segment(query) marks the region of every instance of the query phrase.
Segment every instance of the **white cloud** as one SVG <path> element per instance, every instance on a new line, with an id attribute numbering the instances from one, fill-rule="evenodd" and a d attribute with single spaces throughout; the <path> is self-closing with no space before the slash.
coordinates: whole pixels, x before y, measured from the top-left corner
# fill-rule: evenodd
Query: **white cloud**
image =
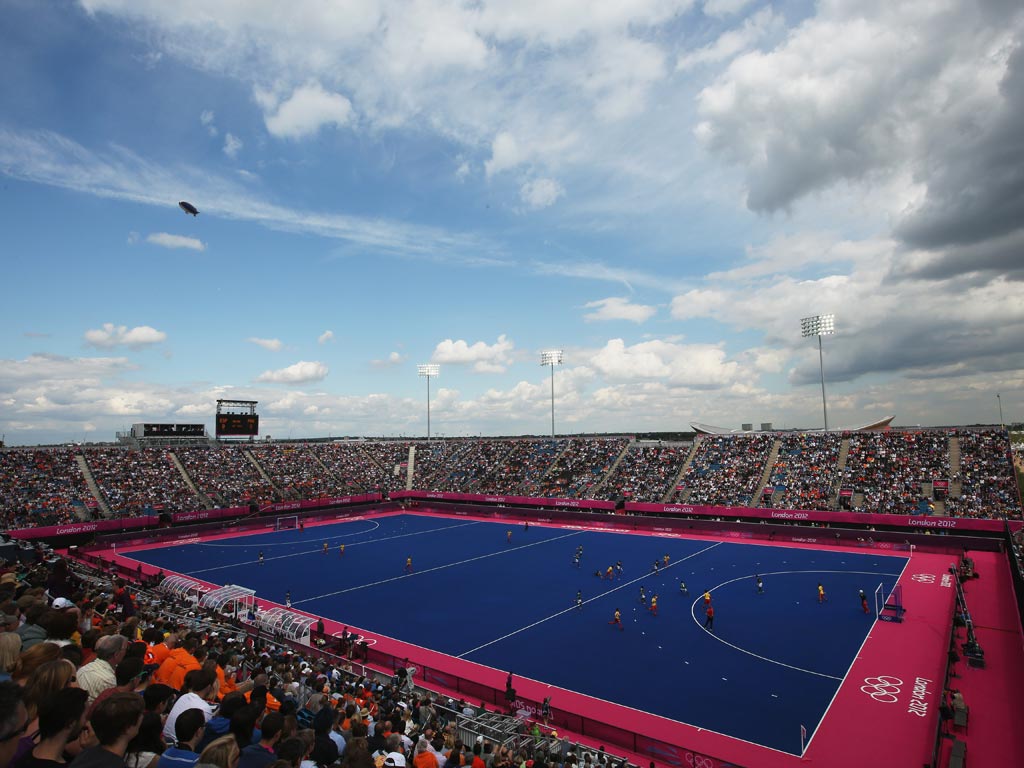
<path id="1" fill-rule="evenodd" d="M 86 343 L 99 348 L 109 348 L 117 346 L 126 346 L 137 349 L 162 342 L 167 339 L 167 334 L 145 325 L 135 327 L 130 329 L 123 325 L 117 326 L 112 323 L 106 323 L 99 329 L 90 329 L 85 332 L 84 336 Z"/>
<path id="2" fill-rule="evenodd" d="M 244 145 L 242 141 L 229 132 L 225 134 L 225 140 L 223 148 L 223 152 L 229 157 L 233 159 L 237 156 L 238 152 L 242 149 Z"/>
<path id="3" fill-rule="evenodd" d="M 706 15 L 714 17 L 723 17 L 736 14 L 751 4 L 755 0 L 705 0 L 703 10 Z"/>
<path id="4" fill-rule="evenodd" d="M 320 361 L 300 361 L 290 366 L 276 370 L 268 370 L 256 377 L 256 382 L 295 384 L 300 384 L 321 381 L 328 376 L 329 368 Z"/>
<path id="5" fill-rule="evenodd" d="M 464 340 L 447 339 L 437 344 L 431 358 L 435 363 L 462 365 L 472 365 L 474 371 L 485 373 L 503 373 L 511 362 L 511 356 L 515 345 L 503 333 L 492 346 L 481 340 L 470 345 Z"/>
<path id="6" fill-rule="evenodd" d="M 294 90 L 288 98 L 274 107 L 271 114 L 265 114 L 265 121 L 267 129 L 271 134 L 279 138 L 299 139 L 312 135 L 325 126 L 343 127 L 349 123 L 352 117 L 352 106 L 350 101 L 343 95 L 326 91 L 319 82 L 312 82 Z"/>
<path id="7" fill-rule="evenodd" d="M 147 236 L 146 242 L 163 247 L 171 249 L 189 249 L 201 252 L 206 251 L 206 244 L 197 238 L 190 237 L 160 232 L 158 233 L 153 233 Z"/>
<path id="8" fill-rule="evenodd" d="M 214 123 L 215 117 L 214 111 L 210 110 L 203 110 L 200 115 L 200 122 L 207 130 L 210 136 L 213 137 L 218 134 L 218 129 Z"/>
<path id="9" fill-rule="evenodd" d="M 277 352 L 281 350 L 284 344 L 278 339 L 269 339 L 254 337 L 249 337 L 246 341 L 257 345 L 269 351 Z"/>
<path id="10" fill-rule="evenodd" d="M 405 361 L 406 357 L 396 351 L 392 351 L 386 359 L 377 359 L 371 360 L 371 366 L 378 368 L 387 368 L 397 366 Z"/>
<path id="11" fill-rule="evenodd" d="M 334 332 L 330 330 L 327 330 L 318 337 L 318 344 L 322 345 L 334 340 L 335 338 Z"/>
<path id="12" fill-rule="evenodd" d="M 696 50 L 686 53 L 678 58 L 676 65 L 677 71 L 689 70 L 701 65 L 720 64 L 753 47 L 769 33 L 778 33 L 782 31 L 784 20 L 773 13 L 771 7 L 766 7 L 743 21 L 741 28 L 727 29 L 713 42 Z"/>
<path id="13" fill-rule="evenodd" d="M 671 384 L 698 389 L 710 389 L 726 386 L 740 380 L 745 373 L 736 362 L 728 360 L 721 345 L 690 344 L 679 344 L 658 340 L 644 342 L 628 347 L 622 339 L 610 339 L 605 346 L 590 358 L 589 362 L 597 371 L 614 380 L 664 380 Z"/>
<path id="14" fill-rule="evenodd" d="M 491 147 L 491 156 L 485 163 L 486 174 L 490 176 L 519 165 L 524 160 L 524 156 L 515 137 L 507 132 L 501 132 L 494 137 Z"/>
<path id="15" fill-rule="evenodd" d="M 524 184 L 520 191 L 520 198 L 529 207 L 533 209 L 545 208 L 553 204 L 565 191 L 559 183 L 553 179 L 542 178 L 530 181 Z"/>
<path id="16" fill-rule="evenodd" d="M 653 306 L 631 303 L 627 298 L 617 297 L 611 297 L 589 302 L 583 307 L 596 310 L 583 315 L 586 321 L 620 320 L 626 320 L 637 323 L 642 323 L 651 318 L 658 311 Z"/>

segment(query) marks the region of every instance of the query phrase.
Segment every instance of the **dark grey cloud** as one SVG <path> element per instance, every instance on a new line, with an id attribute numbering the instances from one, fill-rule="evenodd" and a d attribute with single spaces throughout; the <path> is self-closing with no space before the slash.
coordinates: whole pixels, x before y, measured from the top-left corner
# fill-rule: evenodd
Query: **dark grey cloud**
<path id="1" fill-rule="evenodd" d="M 1024 281 L 1024 227 L 1010 234 L 963 246 L 954 245 L 922 256 L 912 265 L 902 265 L 897 261 L 892 278 L 897 280 L 909 277 L 930 280 L 945 280 L 956 276 L 968 284 L 975 285 L 989 280 L 997 274 L 1016 281 Z"/>
<path id="2" fill-rule="evenodd" d="M 975 244 L 1024 230 L 1024 47 L 1018 37 L 1017 47 L 1009 58 L 1007 69 L 999 88 L 1003 102 L 995 113 L 974 115 L 930 136 L 924 168 L 917 178 L 927 184 L 927 195 L 922 205 L 897 224 L 893 233 L 910 247 L 932 250 L 950 246 Z"/>
<path id="3" fill-rule="evenodd" d="M 1010 371 L 1024 369 L 1024 322 L 981 325 L 943 314 L 942 301 L 937 301 L 933 314 L 923 313 L 915 317 L 904 316 L 893 322 L 877 324 L 854 333 L 826 338 L 824 366 L 827 380 L 834 382 L 855 380 L 862 375 L 884 373 L 901 373 L 911 378 L 929 378 L 929 372 L 941 371 L 939 378 L 983 372 Z M 789 378 L 792 385 L 810 384 L 821 380 L 816 355 L 813 360 L 809 358 L 792 372 Z"/>

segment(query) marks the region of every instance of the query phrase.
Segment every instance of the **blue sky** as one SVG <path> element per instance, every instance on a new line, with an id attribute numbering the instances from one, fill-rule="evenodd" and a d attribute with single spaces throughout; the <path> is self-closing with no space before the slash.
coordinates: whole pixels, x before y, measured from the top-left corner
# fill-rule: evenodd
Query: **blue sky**
<path id="1" fill-rule="evenodd" d="M 598 0 L 251 2 L 123 0 L 7 1 L 0 38 L 0 191 L 4 269 L 0 363 L 0 429 L 9 444 L 112 439 L 115 431 L 140 421 L 210 421 L 217 397 L 259 399 L 264 435 L 424 435 L 426 386 L 415 365 L 435 361 L 442 371 L 431 387 L 432 432 L 448 435 L 544 434 L 550 427 L 550 372 L 538 364 L 541 349 L 565 349 L 554 383 L 558 431 L 679 430 L 696 421 L 735 427 L 746 421 L 812 427 L 822 425 L 817 345 L 799 334 L 800 317 L 835 312 L 838 334 L 824 340 L 831 424 L 849 426 L 893 414 L 901 424 L 993 423 L 1000 391 L 1006 419 L 1017 418 L 1024 382 L 1024 303 L 1018 290 L 1024 264 L 1024 16 L 1015 3 L 759 2 L 752 0 Z M 176 206 L 188 199 L 202 212 L 193 219 Z"/>

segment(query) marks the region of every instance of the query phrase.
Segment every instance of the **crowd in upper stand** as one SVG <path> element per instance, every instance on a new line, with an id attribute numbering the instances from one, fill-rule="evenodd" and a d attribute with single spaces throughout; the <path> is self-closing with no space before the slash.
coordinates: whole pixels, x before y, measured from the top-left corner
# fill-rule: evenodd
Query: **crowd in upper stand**
<path id="1" fill-rule="evenodd" d="M 682 477 L 672 500 L 695 504 L 731 506 L 754 506 L 753 498 L 762 475 L 775 438 L 773 434 L 757 434 L 737 436 L 707 436 L 699 442 L 689 468 Z"/>
<path id="2" fill-rule="evenodd" d="M 838 470 L 840 443 L 827 433 L 793 433 L 783 435 L 780 441 L 780 448 L 767 485 L 771 495 L 763 494 L 763 498 L 769 499 L 771 507 L 804 510 L 829 508 Z"/>
<path id="3" fill-rule="evenodd" d="M 386 674 L 361 667 L 346 655 L 359 651 L 353 637 L 332 640 L 340 657 L 297 645 L 295 652 L 279 642 L 256 642 L 243 622 L 80 566 L 73 571 L 63 559 L 48 565 L 40 560 L 34 565 L 0 563 L 0 768 L 408 768 L 578 768 L 572 753 L 563 761 L 560 741 L 534 720 L 514 742 L 491 742 L 483 736 L 463 744 L 464 716 L 484 710 L 414 686 L 410 667 Z M 602 768 L 612 768 L 602 748 L 594 753 Z"/>
<path id="4" fill-rule="evenodd" d="M 136 515 L 144 513 L 148 508 L 173 512 L 187 511 L 196 507 L 195 497 L 166 451 L 158 448 L 144 448 L 134 453 L 130 462 L 126 462 L 123 449 L 114 447 L 92 449 L 83 453 L 96 483 L 112 509 L 123 510 L 127 513 Z"/>
<path id="5" fill-rule="evenodd" d="M 591 498 L 733 506 L 767 506 L 790 509 L 851 509 L 864 512 L 926 514 L 931 511 L 960 516 L 1022 516 L 1006 432 L 960 429 L 839 433 L 773 433 L 699 437 L 695 444 L 657 445 L 632 443 L 625 438 L 507 439 L 454 439 L 438 441 L 351 441 L 331 443 L 279 443 L 151 448 L 100 447 L 0 451 L 0 524 L 9 529 L 89 519 L 97 505 L 74 455 L 81 452 L 112 515 L 139 515 L 154 511 L 184 511 L 379 491 L 388 493 L 408 487 L 410 461 L 414 470 L 411 487 L 419 490 L 582 499 Z"/>
<path id="6" fill-rule="evenodd" d="M 658 446 L 643 445 L 627 451 L 594 497 L 606 500 L 623 499 L 633 501 L 661 502 L 674 488 L 674 484 L 688 456 L 689 446 Z"/>
<path id="7" fill-rule="evenodd" d="M 84 508 L 87 501 L 93 498 L 77 464 L 73 451 L 69 449 L 33 450 L 0 452 L 0 526 L 11 528 L 67 523 L 77 519 L 74 510 L 76 506 Z"/>

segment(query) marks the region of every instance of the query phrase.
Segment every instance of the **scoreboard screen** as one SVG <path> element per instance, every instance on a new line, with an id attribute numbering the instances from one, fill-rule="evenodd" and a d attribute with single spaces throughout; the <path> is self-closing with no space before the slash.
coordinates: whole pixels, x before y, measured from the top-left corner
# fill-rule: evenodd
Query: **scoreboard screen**
<path id="1" fill-rule="evenodd" d="M 252 437 L 257 435 L 259 430 L 259 416 L 254 414 L 218 414 L 215 420 L 217 437 L 226 436 L 237 436 Z"/>
<path id="2" fill-rule="evenodd" d="M 141 437 L 203 437 L 205 434 L 205 426 L 202 424 L 168 424 L 146 423 L 142 424 Z"/>

